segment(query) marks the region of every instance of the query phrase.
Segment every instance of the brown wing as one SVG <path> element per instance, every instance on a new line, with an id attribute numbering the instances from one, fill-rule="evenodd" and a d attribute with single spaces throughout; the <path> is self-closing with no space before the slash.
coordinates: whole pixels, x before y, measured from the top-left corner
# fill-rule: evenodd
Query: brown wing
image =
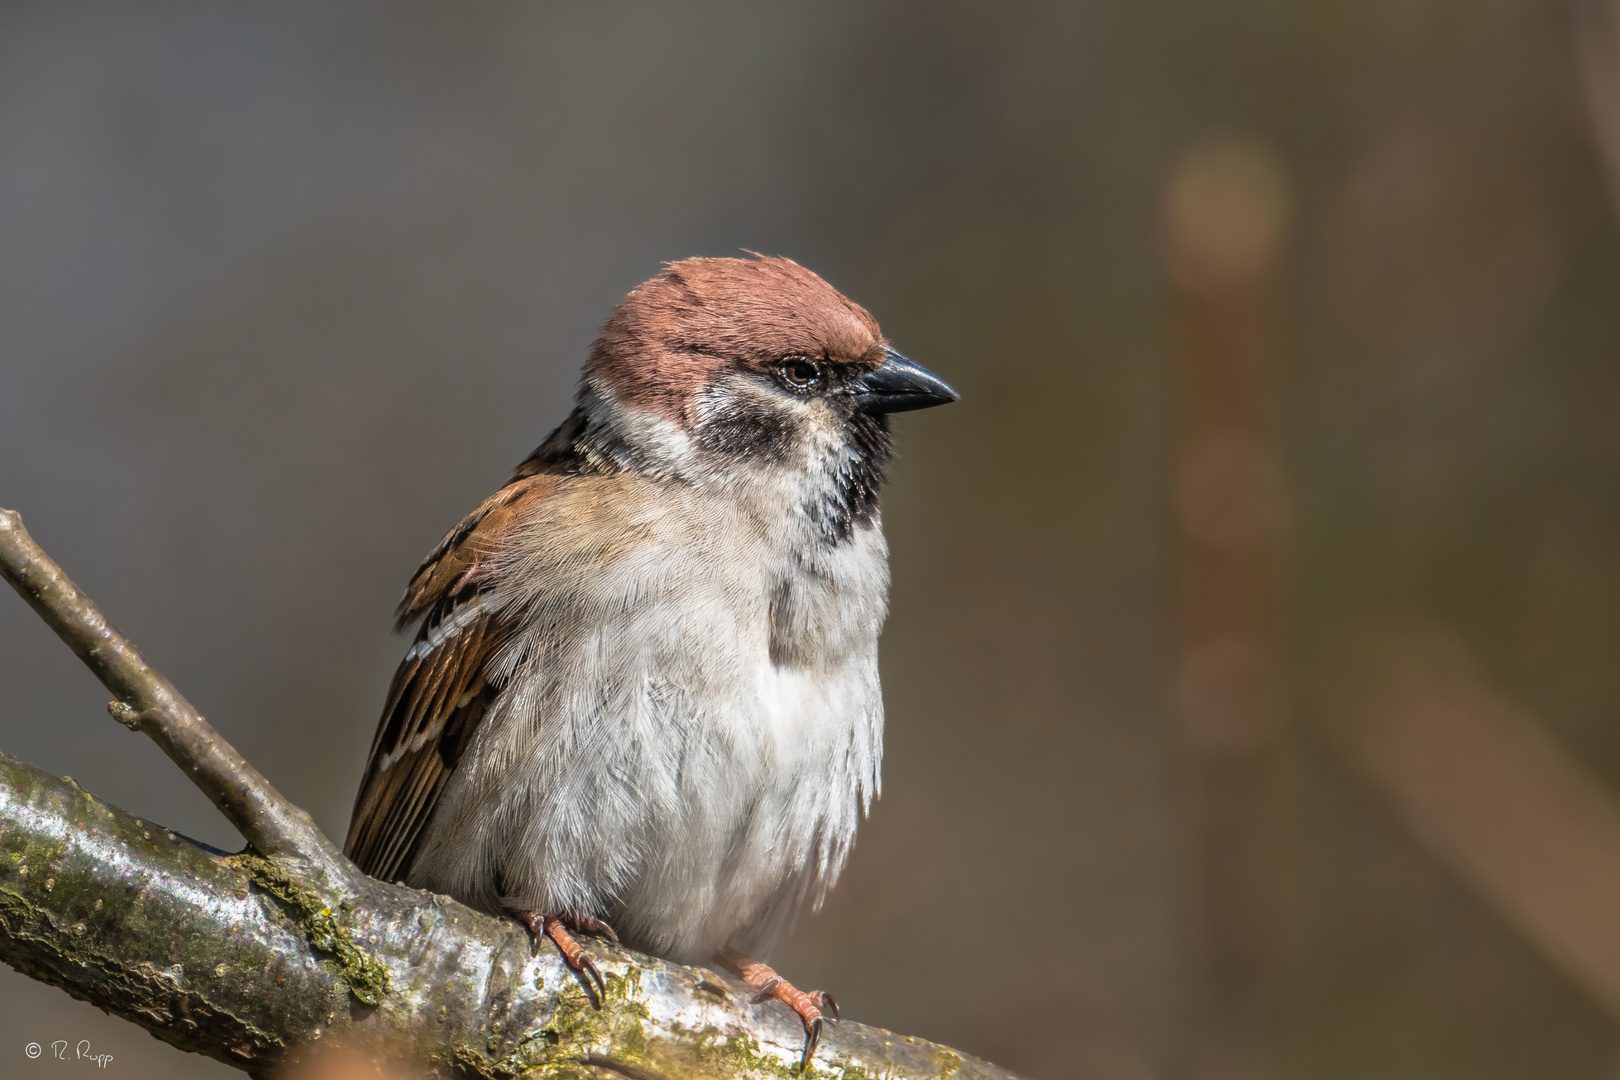
<path id="1" fill-rule="evenodd" d="M 344 852 L 366 873 L 385 880 L 402 880 L 409 872 L 423 830 L 463 750 L 499 689 L 489 678 L 491 662 L 512 631 L 508 619 L 486 607 L 490 561 L 513 524 L 556 489 L 557 476 L 546 474 L 518 478 L 495 494 L 453 529 L 415 573 L 396 616 L 400 627 L 426 616 L 391 684 L 355 806 Z"/>

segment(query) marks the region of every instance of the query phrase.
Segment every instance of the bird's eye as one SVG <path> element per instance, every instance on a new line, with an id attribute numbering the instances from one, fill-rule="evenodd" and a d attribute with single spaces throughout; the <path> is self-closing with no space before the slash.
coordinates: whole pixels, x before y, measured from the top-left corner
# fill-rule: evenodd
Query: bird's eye
<path id="1" fill-rule="evenodd" d="M 778 367 L 778 373 L 783 383 L 793 390 L 808 390 L 816 388 L 821 384 L 823 377 L 821 365 L 812 358 L 797 356 L 784 359 Z"/>

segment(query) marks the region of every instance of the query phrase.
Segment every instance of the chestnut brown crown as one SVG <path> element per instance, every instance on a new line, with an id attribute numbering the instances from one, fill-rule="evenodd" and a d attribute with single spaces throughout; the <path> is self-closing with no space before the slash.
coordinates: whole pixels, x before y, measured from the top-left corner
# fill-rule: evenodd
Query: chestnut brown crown
<path id="1" fill-rule="evenodd" d="M 613 311 L 593 347 L 585 369 L 587 382 L 610 392 L 623 403 L 647 409 L 677 423 L 685 422 L 684 407 L 722 372 L 738 369 L 775 377 L 794 389 L 813 379 L 819 366 L 838 370 L 845 378 L 878 370 L 891 356 L 875 318 L 816 274 L 785 257 L 756 256 L 752 258 L 691 258 L 668 264 L 665 270 L 630 292 Z"/>

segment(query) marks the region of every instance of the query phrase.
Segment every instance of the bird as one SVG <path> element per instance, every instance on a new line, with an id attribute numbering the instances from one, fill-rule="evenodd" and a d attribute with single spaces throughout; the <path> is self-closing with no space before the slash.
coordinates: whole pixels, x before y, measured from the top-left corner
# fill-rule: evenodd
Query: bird
<path id="1" fill-rule="evenodd" d="M 535 951 L 549 938 L 589 991 L 606 991 L 598 968 L 575 934 L 604 935 L 668 960 L 723 966 L 757 993 L 794 1009 L 805 1027 L 804 1065 L 838 1007 L 829 993 L 800 991 L 761 960 L 804 905 L 818 907 L 849 858 L 857 827 L 879 793 L 884 718 L 877 655 L 890 578 L 878 497 L 892 456 L 891 414 L 959 400 L 951 386 L 892 347 L 872 316 L 818 275 L 786 257 L 748 255 L 672 261 L 616 304 L 588 353 L 571 412 L 498 489 L 447 533 L 416 571 L 396 611 L 396 630 L 418 627 L 389 687 L 356 801 L 344 851 L 366 874 L 442 894 L 525 925 Z"/>

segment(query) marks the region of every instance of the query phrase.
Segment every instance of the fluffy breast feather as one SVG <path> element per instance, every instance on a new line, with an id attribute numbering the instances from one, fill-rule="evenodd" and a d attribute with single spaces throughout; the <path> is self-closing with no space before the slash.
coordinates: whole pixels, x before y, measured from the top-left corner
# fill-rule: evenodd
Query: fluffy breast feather
<path id="1" fill-rule="evenodd" d="M 801 497 L 788 478 L 725 492 L 619 474 L 571 477 L 517 521 L 489 576 L 488 602 L 516 629 L 494 660 L 492 680 L 502 686 L 443 794 L 411 876 L 414 884 L 481 900 L 485 907 L 590 912 L 609 916 L 626 940 L 666 956 L 703 960 L 721 943 L 762 950 L 805 899 L 818 900 L 844 864 L 858 819 L 877 792 L 882 720 L 875 647 L 886 606 L 886 551 L 876 519 L 836 548 L 804 541 L 791 501 Z"/>

